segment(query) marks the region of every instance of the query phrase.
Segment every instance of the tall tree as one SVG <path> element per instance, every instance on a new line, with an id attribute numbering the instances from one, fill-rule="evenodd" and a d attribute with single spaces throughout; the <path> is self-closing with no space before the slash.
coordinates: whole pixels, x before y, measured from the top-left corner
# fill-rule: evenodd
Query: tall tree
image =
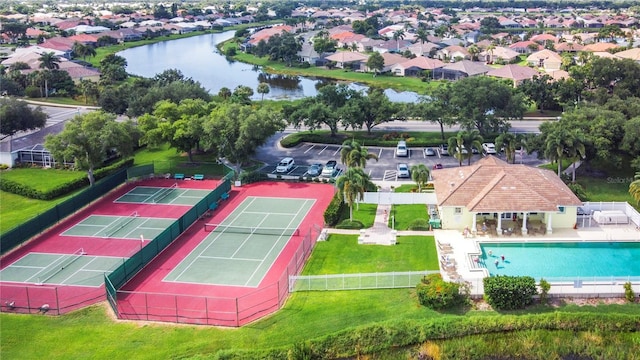
<path id="1" fill-rule="evenodd" d="M 507 132 L 501 134 L 497 137 L 495 141 L 495 145 L 497 149 L 504 149 L 505 154 L 508 162 L 515 163 L 515 153 L 518 146 L 517 143 L 516 135 L 511 133 Z"/>
<path id="2" fill-rule="evenodd" d="M 0 97 L 0 135 L 2 135 L 2 140 L 21 131 L 32 130 L 45 127 L 47 116 L 39 106 L 33 109 L 29 107 L 27 102 L 8 97 Z"/>
<path id="3" fill-rule="evenodd" d="M 374 73 L 374 77 L 380 72 L 384 69 L 384 59 L 381 54 L 377 52 L 373 52 L 369 57 L 367 60 L 366 65 L 371 71 L 372 69 Z"/>
<path id="4" fill-rule="evenodd" d="M 407 112 L 425 121 L 439 124 L 440 128 L 441 138 L 445 142 L 444 126 L 446 125 L 450 126 L 455 124 L 456 121 L 452 113 L 452 106 L 451 102 L 452 96 L 451 83 L 447 82 L 441 86 L 436 87 L 429 91 L 427 96 L 421 97 L 418 103 L 409 105 Z"/>
<path id="5" fill-rule="evenodd" d="M 266 140 L 278 131 L 283 131 L 286 125 L 280 112 L 266 107 L 254 108 L 253 106 L 234 103 L 223 103 L 213 110 L 203 124 L 203 145 L 206 150 L 213 150 L 217 152 L 219 157 L 223 157 L 235 165 L 236 174 L 240 171 L 242 164 L 246 162 Z"/>
<path id="6" fill-rule="evenodd" d="M 463 148 L 466 150 L 466 157 L 469 165 L 470 165 L 471 159 L 473 153 L 473 149 L 480 151 L 482 146 L 483 138 L 477 129 L 473 129 L 469 131 L 460 131 L 458 134 L 462 139 Z"/>
<path id="7" fill-rule="evenodd" d="M 636 172 L 635 176 L 634 177 L 634 181 L 630 184 L 629 188 L 629 192 L 630 194 L 639 205 L 640 203 L 640 172 Z"/>
<path id="8" fill-rule="evenodd" d="M 347 140 L 343 142 L 340 154 L 340 161 L 348 167 L 358 167 L 365 168 L 368 160 L 374 159 L 374 160 L 378 161 L 378 157 L 376 154 L 368 152 L 367 148 L 361 146 L 360 143 L 355 140 Z"/>
<path id="9" fill-rule="evenodd" d="M 348 204 L 350 211 L 350 221 L 353 221 L 353 204 L 364 199 L 364 194 L 370 187 L 374 186 L 371 181 L 369 175 L 365 173 L 363 169 L 359 167 L 350 167 L 345 172 L 345 173 L 337 178 L 336 184 L 344 201 Z"/>
<path id="10" fill-rule="evenodd" d="M 397 52 L 399 52 L 399 41 L 404 39 L 405 37 L 405 33 L 404 29 L 400 29 L 393 32 L 393 39 L 396 40 L 397 46 Z"/>
<path id="11" fill-rule="evenodd" d="M 419 41 L 421 45 L 420 50 L 420 56 L 424 56 L 424 54 L 423 47 L 424 43 L 428 41 L 428 32 L 424 29 L 421 28 L 417 30 L 416 35 L 415 34 L 416 41 Z"/>
<path id="12" fill-rule="evenodd" d="M 411 167 L 411 175 L 412 179 L 418 187 L 418 191 L 421 192 L 423 187 L 428 183 L 430 173 L 428 169 L 425 164 L 418 164 Z"/>
<path id="13" fill-rule="evenodd" d="M 50 75 L 51 70 L 58 69 L 60 61 L 56 55 L 52 52 L 45 52 L 37 59 L 40 63 L 39 68 L 43 69 L 43 74 L 45 86 L 45 97 L 49 98 L 48 97 L 49 93 L 48 88 L 48 82 L 51 76 Z"/>
<path id="14" fill-rule="evenodd" d="M 345 127 L 350 126 L 354 129 L 360 129 L 365 127 L 369 135 L 375 127 L 381 124 L 401 119 L 399 105 L 390 101 L 384 92 L 380 89 L 371 87 L 366 95 L 360 95 L 360 93 L 355 93 L 349 98 L 344 106 L 340 108 L 339 114 Z"/>
<path id="15" fill-rule="evenodd" d="M 264 98 L 264 95 L 269 93 L 270 92 L 270 88 L 268 84 L 264 82 L 262 82 L 258 84 L 257 91 L 260 95 L 261 93 L 261 99 L 263 102 Z"/>
<path id="16" fill-rule="evenodd" d="M 68 161 L 74 159 L 77 168 L 87 171 L 87 176 L 92 187 L 95 183 L 94 170 L 101 167 L 109 152 L 115 149 L 120 155 L 125 157 L 131 155 L 137 135 L 137 130 L 131 122 L 116 122 L 116 115 L 110 114 L 100 111 L 95 111 L 89 113 L 78 115 L 66 123 L 63 131 L 55 135 L 48 135 L 45 140 L 45 146 L 52 154 L 55 159 Z"/>
<path id="17" fill-rule="evenodd" d="M 472 155 L 466 149 L 464 145 L 464 140 L 462 136 L 462 132 L 458 132 L 455 136 L 448 138 L 447 142 L 448 144 L 448 153 L 454 156 L 459 162 L 459 166 L 462 166 L 463 160 Z"/>

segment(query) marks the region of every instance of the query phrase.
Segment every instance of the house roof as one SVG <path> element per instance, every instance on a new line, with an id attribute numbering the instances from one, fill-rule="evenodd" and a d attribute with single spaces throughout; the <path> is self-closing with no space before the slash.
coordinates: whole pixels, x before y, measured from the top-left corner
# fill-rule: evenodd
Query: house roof
<path id="1" fill-rule="evenodd" d="M 334 61 L 339 63 L 343 63 L 361 61 L 366 61 L 368 58 L 368 56 L 358 52 L 341 51 L 328 56 L 325 58 L 330 61 Z"/>
<path id="2" fill-rule="evenodd" d="M 553 171 L 522 165 L 509 164 L 493 156 L 487 156 L 471 166 L 442 169 L 433 172 L 435 191 L 439 206 L 445 206 L 466 207 L 470 212 L 549 211 L 557 211 L 559 206 L 579 206 L 583 204 Z"/>
<path id="3" fill-rule="evenodd" d="M 546 60 L 544 61 L 552 60 L 561 61 L 561 56 L 555 52 L 548 49 L 543 49 L 528 56 L 526 60 L 529 62 L 535 61 L 536 62 L 540 60 Z"/>
<path id="4" fill-rule="evenodd" d="M 420 56 L 400 63 L 397 65 L 407 69 L 413 67 L 419 68 L 425 70 L 433 70 L 433 69 L 442 67 L 446 64 L 437 59 L 425 58 L 427 57 Z"/>
<path id="5" fill-rule="evenodd" d="M 531 68 L 513 64 L 510 64 L 503 67 L 494 69 L 490 71 L 485 75 L 509 79 L 519 81 L 533 78 L 534 75 L 539 75 L 539 72 Z"/>
<path id="6" fill-rule="evenodd" d="M 627 50 L 616 53 L 615 55 L 621 58 L 631 59 L 632 60 L 636 61 L 640 61 L 640 48 L 634 48 Z"/>
<path id="7" fill-rule="evenodd" d="M 464 61 L 457 62 L 443 66 L 443 69 L 459 71 L 471 76 L 482 74 L 486 74 L 488 72 L 493 69 L 491 67 L 487 66 L 480 62 L 475 62 L 467 60 L 462 60 Z"/>
<path id="8" fill-rule="evenodd" d="M 508 60 L 513 59 L 520 55 L 518 52 L 509 48 L 503 47 L 495 47 L 494 49 L 490 51 L 486 50 L 481 52 L 480 55 L 484 56 L 491 55 L 492 55 L 493 58 L 504 59 Z"/>
<path id="9" fill-rule="evenodd" d="M 619 47 L 618 45 L 610 43 L 598 42 L 599 43 L 595 43 L 589 44 L 584 46 L 583 51 L 596 52 L 602 52 L 607 51 L 611 49 Z"/>

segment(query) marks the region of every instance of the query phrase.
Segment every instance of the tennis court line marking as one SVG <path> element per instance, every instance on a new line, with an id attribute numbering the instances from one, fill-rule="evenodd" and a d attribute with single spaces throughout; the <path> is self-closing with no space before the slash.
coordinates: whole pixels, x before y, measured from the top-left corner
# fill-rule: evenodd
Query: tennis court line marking
<path id="1" fill-rule="evenodd" d="M 246 211 L 242 213 L 245 214 L 259 214 L 278 215 L 289 215 L 294 216 L 298 214 L 296 213 L 287 213 L 269 212 L 260 212 L 250 211 Z"/>
<path id="2" fill-rule="evenodd" d="M 220 259 L 227 260 L 231 258 L 226 257 L 208 256 L 201 256 L 201 258 L 208 259 Z M 259 262 L 262 261 L 258 259 L 240 258 L 233 258 L 233 260 L 240 260 L 254 262 Z"/>
<path id="3" fill-rule="evenodd" d="M 179 279 L 187 270 L 191 269 L 191 267 L 202 255 L 208 248 L 212 246 L 215 242 L 224 232 L 222 232 L 217 234 L 212 240 L 189 264 L 189 265 L 184 268 L 176 277 L 176 279 Z M 235 216 L 234 220 L 235 220 L 243 213 L 241 212 Z M 254 202 L 256 198 L 254 197 L 249 204 L 250 205 Z M 191 255 L 193 251 L 187 255 L 187 257 Z M 205 239 L 206 240 L 208 239 L 208 235 Z M 223 221 L 226 220 L 225 218 Z M 194 250 L 195 252 L 195 247 Z"/>
<path id="4" fill-rule="evenodd" d="M 47 269 L 51 269 L 56 267 L 57 266 L 65 260 L 65 256 L 63 256 L 68 254 L 58 254 L 58 258 L 57 258 L 46 266 L 41 268 L 40 271 L 37 272 L 30 277 L 25 280 L 25 282 L 34 282 L 30 280 L 34 279 L 32 278 L 38 279 L 38 276 L 42 273 Z"/>
<path id="5" fill-rule="evenodd" d="M 260 267 L 266 260 L 267 256 L 264 256 L 258 267 L 254 271 L 245 283 L 244 287 L 247 287 L 249 283 L 254 277 Z M 303 205 L 298 210 L 298 211 L 294 217 L 292 217 L 287 227 L 290 228 L 293 222 L 305 207 L 309 199 L 305 199 Z M 283 236 L 281 235 L 278 240 L 274 242 L 271 248 L 267 254 L 268 255 L 270 254 Z M 286 246 L 285 244 L 280 250 L 280 251 L 272 261 L 272 265 Z M 264 273 L 258 284 L 260 284 L 269 271 L 270 267 Z M 284 238 L 287 242 L 291 239 L 291 235 L 289 238 Z M 298 227 L 304 218 L 304 217 L 298 222 Z M 315 204 L 315 200 L 311 200 L 313 205 L 314 202 Z M 309 208 L 306 212 L 307 213 L 309 212 Z"/>
<path id="6" fill-rule="evenodd" d="M 254 230 L 246 237 L 245 238 L 237 248 L 235 252 L 231 255 L 231 259 L 235 259 L 235 256 L 240 250 L 254 234 L 255 230 Z M 266 213 L 266 216 L 264 216 L 258 225 L 252 228 L 256 229 L 260 227 L 268 217 L 268 213 Z"/>
<path id="7" fill-rule="evenodd" d="M 96 260 L 96 258 L 94 257 L 86 264 L 82 266 L 82 267 L 71 274 L 64 279 L 63 279 L 61 283 L 64 284 L 66 284 L 67 280 L 71 279 L 73 276 L 80 272 L 82 272 L 84 268 Z"/>

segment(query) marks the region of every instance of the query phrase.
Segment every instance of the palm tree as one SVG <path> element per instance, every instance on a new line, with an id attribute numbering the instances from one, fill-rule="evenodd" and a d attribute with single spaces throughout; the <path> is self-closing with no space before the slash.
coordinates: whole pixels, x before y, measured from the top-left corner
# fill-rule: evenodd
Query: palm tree
<path id="1" fill-rule="evenodd" d="M 365 191 L 373 186 L 374 186 L 369 177 L 361 167 L 349 167 L 345 173 L 337 178 L 336 184 L 342 195 L 344 200 L 348 205 L 350 209 L 350 221 L 353 221 L 353 204 L 358 202 L 358 200 L 363 200 Z"/>
<path id="2" fill-rule="evenodd" d="M 490 59 L 489 63 L 493 63 L 494 59 L 493 58 L 495 48 L 496 50 L 496 46 L 494 43 L 490 43 L 492 44 L 489 44 L 486 50 L 490 55 Z"/>
<path id="3" fill-rule="evenodd" d="M 423 47 L 424 43 L 428 41 L 428 32 L 424 29 L 421 28 L 417 30 L 416 34 L 415 38 L 416 36 L 417 41 L 420 41 L 421 45 L 420 50 L 420 56 L 423 56 L 424 54 Z"/>
<path id="4" fill-rule="evenodd" d="M 459 166 L 462 166 L 462 163 L 468 153 L 466 154 L 463 153 L 463 150 L 465 150 L 464 143 L 463 139 L 461 135 L 462 132 L 458 132 L 458 134 L 454 137 L 450 137 L 448 140 L 448 152 L 454 156 L 459 162 Z"/>
<path id="5" fill-rule="evenodd" d="M 638 204 L 640 204 L 640 172 L 636 172 L 635 176 L 634 177 L 635 180 L 630 184 L 629 188 L 629 192 L 631 196 L 635 199 Z"/>
<path id="6" fill-rule="evenodd" d="M 515 163 L 515 153 L 518 146 L 518 142 L 515 135 L 507 132 L 508 133 L 503 133 L 498 136 L 495 141 L 495 144 L 498 149 L 504 149 L 507 160 L 507 162 Z"/>
<path id="7" fill-rule="evenodd" d="M 346 140 L 342 145 L 340 154 L 341 162 L 350 168 L 355 167 L 363 168 L 366 166 L 366 162 L 371 159 L 378 161 L 378 156 L 373 153 L 369 153 L 367 149 L 361 146 L 357 141 L 353 140 Z"/>
<path id="8" fill-rule="evenodd" d="M 49 98 L 48 97 L 49 92 L 48 91 L 48 82 L 50 71 L 59 68 L 59 60 L 57 56 L 52 52 L 44 52 L 38 59 L 40 62 L 39 68 L 43 69 L 43 75 L 45 86 L 45 97 Z"/>
<path id="9" fill-rule="evenodd" d="M 474 44 L 470 46 L 469 46 L 467 50 L 471 56 L 471 60 L 473 61 L 477 61 L 478 59 L 478 55 L 480 52 L 480 50 L 478 46 Z"/>
<path id="10" fill-rule="evenodd" d="M 399 52 L 399 40 L 404 39 L 405 35 L 405 31 L 403 29 L 399 29 L 399 30 L 394 31 L 393 35 L 393 39 L 396 40 L 397 44 L 397 52 Z"/>
<path id="11" fill-rule="evenodd" d="M 570 132 L 570 136 L 567 140 L 567 146 L 566 150 L 568 158 L 572 160 L 572 182 L 575 183 L 576 173 L 576 162 L 580 159 L 585 157 L 586 153 L 585 145 L 586 141 L 584 134 L 579 130 L 575 129 Z"/>
<path id="12" fill-rule="evenodd" d="M 411 167 L 411 174 L 412 180 L 416 183 L 418 187 L 418 191 L 421 192 L 422 187 L 426 185 L 429 179 L 429 175 L 430 173 L 428 169 L 425 164 L 418 164 Z"/>
<path id="13" fill-rule="evenodd" d="M 482 146 L 483 138 L 480 134 L 479 130 L 474 129 L 469 131 L 461 131 L 457 134 L 462 138 L 462 142 L 465 150 L 467 151 L 466 156 L 468 161 L 468 165 L 470 165 L 471 159 L 473 153 L 473 149 L 480 151 Z"/>
<path id="14" fill-rule="evenodd" d="M 268 84 L 264 82 L 262 82 L 258 84 L 257 91 L 260 95 L 261 93 L 261 101 L 263 101 L 264 97 L 264 95 L 269 93 L 270 92 L 270 88 Z"/>

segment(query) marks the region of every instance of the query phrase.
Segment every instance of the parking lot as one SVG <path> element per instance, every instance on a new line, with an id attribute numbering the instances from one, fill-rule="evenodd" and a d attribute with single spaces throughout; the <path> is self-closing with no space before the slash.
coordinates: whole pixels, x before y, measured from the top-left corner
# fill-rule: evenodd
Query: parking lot
<path id="1" fill-rule="evenodd" d="M 410 168 L 417 164 L 424 164 L 431 170 L 439 163 L 443 168 L 460 166 L 458 162 L 453 156 L 442 155 L 438 148 L 432 147 L 436 154 L 432 156 L 425 156 L 425 147 L 409 147 L 407 157 L 397 157 L 395 147 L 379 147 L 373 146 L 367 148 L 369 152 L 376 154 L 380 160 L 370 160 L 367 164 L 365 170 L 370 176 L 372 180 L 399 181 L 411 182 L 411 178 L 397 179 L 397 164 L 406 163 Z M 324 164 L 330 160 L 338 160 L 338 167 L 342 172 L 345 167 L 340 162 L 341 145 L 330 145 L 305 143 L 293 148 L 279 150 L 281 158 L 288 156 L 294 158 L 296 164 L 288 173 L 279 173 L 280 175 L 301 176 L 307 176 L 308 167 L 314 163 Z M 522 164 L 536 165 L 541 163 L 534 154 L 521 156 L 518 152 L 516 158 L 516 164 Z M 269 163 L 263 170 L 268 173 L 278 174 L 275 169 L 278 159 Z M 481 158 L 483 154 L 474 154 L 471 160 L 472 164 Z M 499 158 L 506 160 L 504 154 L 497 153 Z M 338 176 L 341 172 L 336 172 L 333 177 Z M 468 164 L 466 158 L 462 165 Z"/>

